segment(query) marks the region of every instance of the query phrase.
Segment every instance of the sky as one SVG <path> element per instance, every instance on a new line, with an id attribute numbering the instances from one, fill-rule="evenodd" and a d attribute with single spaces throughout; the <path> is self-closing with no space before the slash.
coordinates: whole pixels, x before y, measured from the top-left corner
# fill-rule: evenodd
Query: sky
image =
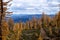
<path id="1" fill-rule="evenodd" d="M 45 12 L 45 14 L 55 14 L 60 10 L 58 6 L 60 4 L 60 0 L 14 0 L 11 2 L 12 4 L 13 5 L 9 6 L 11 8 L 7 11 L 12 11 L 14 15 L 15 14 L 43 14 L 41 13 Z M 8 0 L 4 0 L 6 1 Z"/>

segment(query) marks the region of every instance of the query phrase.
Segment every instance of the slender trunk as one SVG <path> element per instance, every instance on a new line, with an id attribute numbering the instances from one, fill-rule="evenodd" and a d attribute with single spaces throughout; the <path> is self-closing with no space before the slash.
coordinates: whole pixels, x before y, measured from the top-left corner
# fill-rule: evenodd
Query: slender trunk
<path id="1" fill-rule="evenodd" d="M 2 40 L 2 23 L 3 11 L 3 0 L 1 0 L 1 10 L 0 21 L 0 40 Z"/>

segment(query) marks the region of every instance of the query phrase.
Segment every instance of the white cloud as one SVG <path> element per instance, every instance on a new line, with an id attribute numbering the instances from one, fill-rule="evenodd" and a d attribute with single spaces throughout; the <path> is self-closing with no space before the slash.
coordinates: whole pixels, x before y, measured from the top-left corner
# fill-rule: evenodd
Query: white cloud
<path id="1" fill-rule="evenodd" d="M 8 0 L 3 0 L 3 2 L 10 1 Z"/>
<path id="2" fill-rule="evenodd" d="M 20 13 L 25 14 L 25 13 L 29 14 L 32 13 L 30 14 L 34 13 L 32 14 L 40 13 L 44 11 L 47 13 L 50 13 L 48 14 L 55 12 L 59 10 L 60 9 L 57 7 L 59 3 L 60 5 L 59 0 L 48 0 L 50 1 L 46 0 L 13 0 L 13 3 L 11 7 L 11 10 L 15 12 L 13 13 L 18 13 L 19 14 Z"/>

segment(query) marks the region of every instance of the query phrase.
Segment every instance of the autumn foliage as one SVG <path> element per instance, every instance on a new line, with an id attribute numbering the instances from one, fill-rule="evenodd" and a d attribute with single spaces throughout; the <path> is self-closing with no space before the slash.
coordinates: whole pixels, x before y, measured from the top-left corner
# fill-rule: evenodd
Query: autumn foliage
<path id="1" fill-rule="evenodd" d="M 1 34 L 5 35 L 5 38 L 2 40 L 60 40 L 60 11 L 53 17 L 52 18 L 45 14 L 42 14 L 42 18 L 38 19 L 37 20 L 34 16 L 32 20 L 28 21 L 25 23 L 19 22 L 21 23 L 14 23 L 12 19 L 10 18 L 8 22 L 7 22 L 4 20 L 2 24 L 4 26 L 2 27 L 3 33 Z"/>

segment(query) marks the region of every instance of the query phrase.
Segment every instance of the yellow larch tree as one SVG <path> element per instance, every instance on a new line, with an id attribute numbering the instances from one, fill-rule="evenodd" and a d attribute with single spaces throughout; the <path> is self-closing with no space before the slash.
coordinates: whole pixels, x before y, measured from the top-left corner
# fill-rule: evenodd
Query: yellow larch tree
<path id="1" fill-rule="evenodd" d="M 6 38 L 9 33 L 9 29 L 8 24 L 5 20 L 2 22 L 2 40 L 8 40 Z"/>
<path id="2" fill-rule="evenodd" d="M 2 22 L 5 18 L 6 13 L 11 13 L 9 12 L 5 12 L 9 9 L 7 7 L 8 3 L 12 1 L 13 0 L 10 0 L 6 2 L 3 2 L 6 0 L 0 0 L 0 40 L 2 40 L 3 35 L 2 32 L 3 34 L 2 29 L 3 29 L 2 26 Z M 4 40 L 4 39 L 3 38 L 3 40 Z"/>

